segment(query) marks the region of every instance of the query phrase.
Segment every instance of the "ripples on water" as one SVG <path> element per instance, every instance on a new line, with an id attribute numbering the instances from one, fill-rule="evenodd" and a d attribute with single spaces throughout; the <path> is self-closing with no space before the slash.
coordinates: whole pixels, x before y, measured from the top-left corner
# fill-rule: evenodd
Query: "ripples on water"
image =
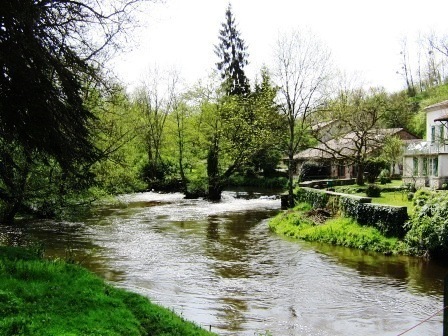
<path id="1" fill-rule="evenodd" d="M 415 259 L 402 257 L 389 257 L 325 245 L 284 240 L 268 231 L 267 220 L 279 211 L 280 200 L 259 194 L 225 192 L 222 202 L 212 203 L 202 200 L 185 200 L 181 194 L 167 194 L 147 193 L 123 196 L 121 200 L 124 205 L 105 208 L 85 221 L 77 223 L 60 223 L 38 222 L 21 227 L 19 237 L 31 237 L 45 242 L 48 254 L 63 256 L 67 251 L 81 259 L 85 265 L 120 286 L 136 291 L 198 323 L 222 335 L 253 335 L 258 332 L 270 331 L 273 335 L 395 335 L 411 327 L 439 309 L 442 304 L 442 280 L 447 268 Z M 442 316 L 437 317 L 406 335 L 440 335 L 442 330 Z"/>

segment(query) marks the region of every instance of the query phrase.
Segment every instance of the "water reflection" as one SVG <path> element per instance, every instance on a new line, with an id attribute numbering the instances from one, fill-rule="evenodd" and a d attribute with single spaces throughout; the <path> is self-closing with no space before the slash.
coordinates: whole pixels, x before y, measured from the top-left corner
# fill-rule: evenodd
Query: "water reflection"
<path id="1" fill-rule="evenodd" d="M 368 252 L 323 244 L 310 244 L 318 251 L 336 262 L 354 269 L 362 276 L 372 276 L 385 277 L 398 280 L 402 283 L 406 283 L 409 289 L 415 291 L 430 295 L 439 295 L 443 294 L 443 281 L 448 271 L 448 264 L 441 261 L 430 261 L 418 258 L 403 256 L 396 256 L 392 257 L 377 253 Z"/>
<path id="2" fill-rule="evenodd" d="M 260 193 L 236 193 L 225 193 L 222 203 L 209 203 L 203 200 L 184 200 L 181 194 L 164 194 L 146 193 L 123 196 L 123 203 L 101 208 L 89 217 L 76 223 L 43 221 L 24 223 L 12 228 L 0 227 L 0 242 L 19 244 L 35 240 L 44 243 L 47 255 L 64 258 L 68 251 L 86 266 L 111 281 L 150 297 L 154 301 L 171 308 L 185 317 L 224 335 L 252 335 L 269 330 L 275 335 L 395 335 L 424 319 L 441 306 L 442 282 L 448 268 L 444 265 L 405 257 L 391 257 L 327 245 L 288 241 L 268 231 L 266 219 L 279 212 L 280 200 L 260 197 Z M 439 316 L 408 335 L 428 335 L 441 333 L 441 317 Z"/>

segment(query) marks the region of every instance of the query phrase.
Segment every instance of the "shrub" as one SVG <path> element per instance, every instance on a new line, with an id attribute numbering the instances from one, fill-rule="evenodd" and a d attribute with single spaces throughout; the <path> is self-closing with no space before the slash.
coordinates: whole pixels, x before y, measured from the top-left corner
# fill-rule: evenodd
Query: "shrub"
<path id="1" fill-rule="evenodd" d="M 383 169 L 380 173 L 378 177 L 379 180 L 382 185 L 386 184 L 387 183 L 391 183 L 391 179 L 389 170 L 387 169 Z"/>
<path id="2" fill-rule="evenodd" d="M 416 204 L 414 213 L 409 223 L 410 229 L 405 238 L 406 241 L 415 254 L 426 255 L 434 257 L 442 257 L 448 255 L 448 194 L 444 192 L 431 192 L 429 194 L 421 192 L 421 196 L 426 196 L 418 198 L 416 192 L 415 199 Z"/>
<path id="3" fill-rule="evenodd" d="M 387 162 L 382 159 L 378 158 L 371 158 L 366 161 L 365 165 L 365 169 L 364 169 L 367 174 L 367 180 L 369 183 L 373 183 L 383 170 L 387 168 L 388 165 Z"/>
<path id="4" fill-rule="evenodd" d="M 430 190 L 426 189 L 420 189 L 416 192 L 415 192 L 412 199 L 414 207 L 415 206 L 423 206 L 427 201 L 430 197 L 432 193 Z"/>
<path id="5" fill-rule="evenodd" d="M 287 187 L 288 180 L 286 177 L 278 176 L 265 177 L 254 175 L 256 176 L 244 176 L 239 174 L 235 174 L 229 178 L 228 183 L 229 186 L 246 187 L 254 187 L 272 189 L 281 189 Z"/>
<path id="6" fill-rule="evenodd" d="M 207 181 L 205 178 L 195 177 L 190 180 L 187 186 L 187 190 L 185 192 L 185 197 L 188 199 L 193 199 L 202 197 L 206 197 L 207 193 Z"/>
<path id="7" fill-rule="evenodd" d="M 369 197 L 380 197 L 381 195 L 381 188 L 378 186 L 374 184 L 370 184 L 366 189 L 366 195 Z"/>

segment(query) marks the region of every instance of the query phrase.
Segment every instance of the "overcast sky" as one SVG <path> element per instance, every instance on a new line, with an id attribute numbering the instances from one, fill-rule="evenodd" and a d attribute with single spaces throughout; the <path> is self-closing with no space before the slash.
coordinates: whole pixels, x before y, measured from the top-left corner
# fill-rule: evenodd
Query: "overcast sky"
<path id="1" fill-rule="evenodd" d="M 404 80 L 396 73 L 400 68 L 400 52 L 401 40 L 406 37 L 410 46 L 423 33 L 433 31 L 439 34 L 448 34 L 448 0 L 379 0 L 373 1 L 351 0 L 231 0 L 234 15 L 241 35 L 248 47 L 249 61 L 246 72 L 252 83 L 262 64 L 272 68 L 273 60 L 273 48 L 279 32 L 286 32 L 303 27 L 311 29 L 329 48 L 338 67 L 350 73 L 357 72 L 365 82 L 372 86 L 383 86 L 390 91 L 398 90 L 404 87 Z M 127 84 L 132 86 L 139 82 L 148 68 L 156 65 L 162 69 L 176 67 L 187 82 L 191 83 L 205 77 L 213 70 L 218 59 L 214 53 L 214 46 L 218 41 L 218 34 L 229 0 L 166 0 L 165 2 L 149 5 L 149 12 L 144 14 L 144 27 L 134 36 L 135 44 L 133 51 L 122 55 L 116 59 L 115 69 L 120 78 Z"/>

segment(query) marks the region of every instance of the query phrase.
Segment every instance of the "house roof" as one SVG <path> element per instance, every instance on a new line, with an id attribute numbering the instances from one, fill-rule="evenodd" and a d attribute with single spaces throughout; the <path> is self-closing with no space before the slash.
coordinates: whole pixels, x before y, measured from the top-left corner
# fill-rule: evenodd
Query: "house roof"
<path id="1" fill-rule="evenodd" d="M 426 107 L 426 108 L 423 109 L 428 112 L 431 111 L 447 108 L 448 108 L 448 100 L 447 100 L 440 102 Z"/>
<path id="2" fill-rule="evenodd" d="M 337 122 L 339 120 L 333 119 L 331 120 L 319 122 L 311 126 L 312 131 L 318 131 L 323 129 Z"/>
<path id="3" fill-rule="evenodd" d="M 446 115 L 444 116 L 433 120 L 436 121 L 448 121 L 448 115 Z"/>
<path id="4" fill-rule="evenodd" d="M 343 158 L 352 155 L 356 152 L 355 143 L 357 136 L 355 131 L 348 133 L 341 137 L 332 139 L 313 148 L 309 148 L 297 153 L 294 157 L 295 160 L 311 160 L 334 159 Z M 400 135 L 404 132 L 408 135 L 412 135 L 402 128 L 389 128 L 387 129 L 377 129 L 371 130 L 371 135 L 368 140 L 370 149 L 369 151 L 376 149 L 386 136 L 395 135 Z"/>

